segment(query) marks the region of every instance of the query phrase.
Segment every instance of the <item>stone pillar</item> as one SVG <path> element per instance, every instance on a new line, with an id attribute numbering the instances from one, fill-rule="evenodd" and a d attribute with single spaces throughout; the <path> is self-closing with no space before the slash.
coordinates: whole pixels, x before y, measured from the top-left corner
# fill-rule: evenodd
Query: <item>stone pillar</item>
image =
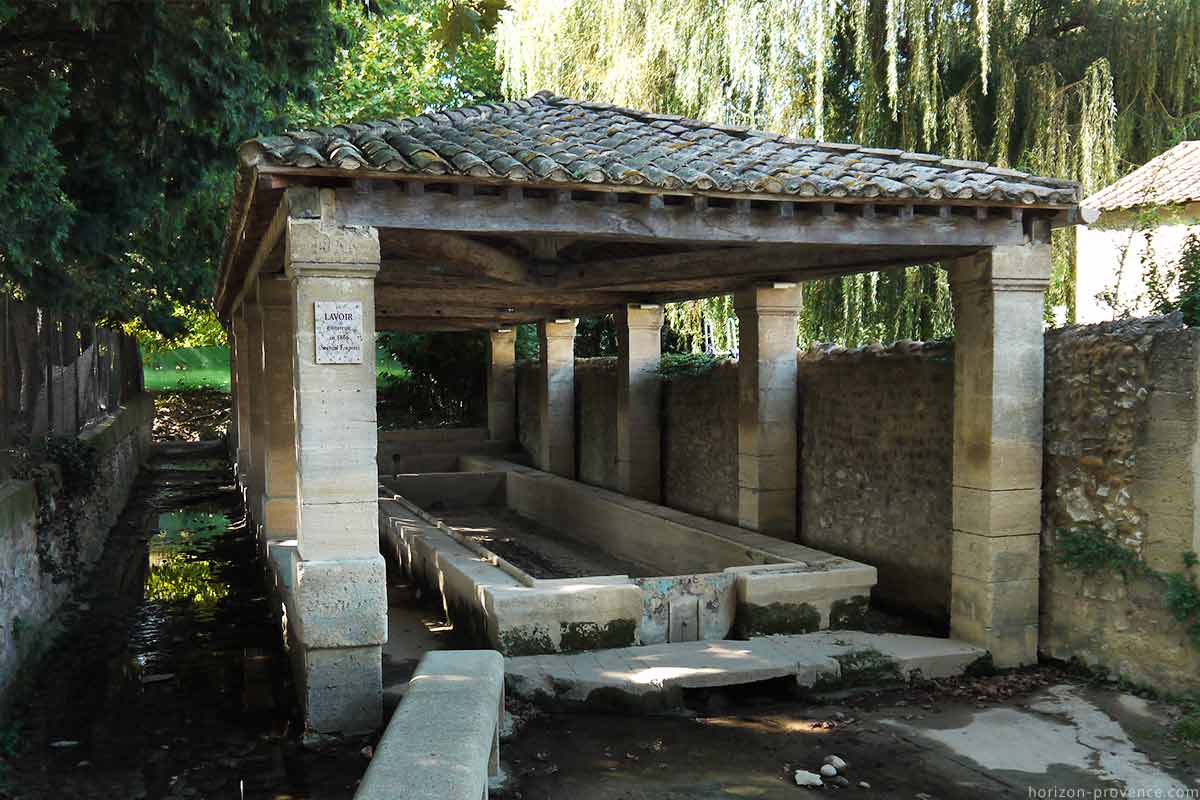
<path id="1" fill-rule="evenodd" d="M 231 412 L 231 418 L 226 437 L 227 451 L 231 463 L 236 464 L 238 457 L 238 429 L 239 421 L 237 416 L 238 412 L 237 401 L 238 396 L 236 342 L 233 333 L 232 320 L 227 337 L 229 354 Z"/>
<path id="2" fill-rule="evenodd" d="M 540 428 L 538 466 L 542 470 L 571 479 L 575 478 L 574 431 L 574 341 L 577 319 L 539 322 L 540 357 L 543 381 L 539 399 L 539 414 Z"/>
<path id="3" fill-rule="evenodd" d="M 802 290 L 794 284 L 774 284 L 739 290 L 735 295 L 735 308 L 739 321 L 738 408 L 738 525 L 785 540 L 794 540 L 796 535 L 797 439 L 797 363 L 796 330 Z"/>
<path id="4" fill-rule="evenodd" d="M 374 277 L 379 269 L 379 236 L 374 228 L 340 226 L 334 218 L 334 191 L 321 189 L 319 219 L 289 217 L 286 232 L 285 268 L 292 287 L 297 507 L 297 546 L 287 623 L 297 661 L 297 682 L 304 710 L 306 730 L 319 733 L 357 733 L 376 729 L 381 724 L 382 702 L 381 647 L 387 637 L 385 564 L 378 539 Z M 337 347 L 333 336 L 317 338 L 317 304 L 338 303 L 337 307 L 322 307 L 321 318 L 352 329 L 361 326 L 361 351 Z M 292 207 L 313 214 L 311 197 L 298 197 Z M 360 338 L 342 331 L 342 342 Z"/>
<path id="5" fill-rule="evenodd" d="M 233 399 L 236 422 L 238 430 L 238 445 L 236 469 L 239 485 L 246 498 L 251 465 L 251 394 L 249 346 L 249 336 L 244 312 L 245 306 L 241 305 L 233 314 L 232 327 L 237 394 Z"/>
<path id="6" fill-rule="evenodd" d="M 516 328 L 491 331 L 488 370 L 487 398 L 489 438 L 493 440 L 514 441 L 516 437 L 515 360 Z"/>
<path id="7" fill-rule="evenodd" d="M 246 357 L 249 388 L 250 443 L 249 452 L 250 468 L 248 474 L 246 499 L 247 511 L 257 528 L 261 530 L 265 479 L 266 433 L 265 419 L 267 408 L 272 400 L 266 395 L 263 353 L 263 315 L 254 292 L 249 292 L 243 303 L 243 315 L 246 325 Z"/>
<path id="8" fill-rule="evenodd" d="M 266 431 L 265 474 L 261 524 L 265 541 L 287 540 L 296 538 L 296 501 L 297 487 L 293 374 L 294 351 L 291 285 L 286 277 L 272 276 L 259 278 L 258 297 L 262 318 L 264 365 L 264 394 L 267 400 L 264 416 Z"/>
<path id="9" fill-rule="evenodd" d="M 951 635 L 989 649 L 997 666 L 1009 667 L 1037 661 L 1040 509 L 1041 505 L 1044 368 L 1043 318 L 1044 292 L 1051 270 L 1050 245 L 1033 241 L 1025 246 L 1001 247 L 953 262 L 949 268 L 956 318 L 951 619 Z"/>
<path id="10" fill-rule="evenodd" d="M 661 502 L 660 479 L 660 380 L 657 371 L 661 358 L 661 330 L 663 323 L 663 310 L 661 306 L 634 306 L 625 306 L 616 316 L 618 340 L 617 462 L 618 472 L 618 490 L 624 494 L 656 503 Z"/>

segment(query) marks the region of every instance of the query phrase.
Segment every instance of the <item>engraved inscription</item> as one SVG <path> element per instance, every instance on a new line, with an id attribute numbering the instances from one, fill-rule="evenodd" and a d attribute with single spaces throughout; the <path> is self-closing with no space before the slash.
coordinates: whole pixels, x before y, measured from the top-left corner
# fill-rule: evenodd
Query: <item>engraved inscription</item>
<path id="1" fill-rule="evenodd" d="M 315 359 L 317 364 L 358 364 L 363 362 L 363 311 L 361 302 L 338 302 L 316 301 L 314 305 L 315 323 Z"/>

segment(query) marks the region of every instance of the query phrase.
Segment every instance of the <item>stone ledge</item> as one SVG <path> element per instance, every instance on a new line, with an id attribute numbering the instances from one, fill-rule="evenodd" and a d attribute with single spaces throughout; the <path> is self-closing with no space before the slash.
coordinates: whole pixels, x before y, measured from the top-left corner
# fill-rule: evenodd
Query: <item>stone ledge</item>
<path id="1" fill-rule="evenodd" d="M 110 452 L 128 435 L 142 426 L 151 424 L 155 414 L 155 407 L 153 399 L 149 394 L 144 392 L 127 401 L 116 413 L 81 432 L 78 437 L 83 441 L 90 442 L 100 454 Z"/>
<path id="2" fill-rule="evenodd" d="M 854 631 L 828 631 L 803 635 L 758 637 L 745 641 L 730 640 L 665 644 L 569 655 L 546 655 L 505 659 L 506 685 L 509 694 L 545 705 L 571 707 L 586 705 L 618 706 L 627 710 L 647 710 L 678 705 L 682 690 L 739 685 L 794 675 L 799 689 L 830 690 L 847 687 L 961 675 L 987 660 L 988 651 L 960 641 L 894 634 L 873 634 Z"/>
<path id="3" fill-rule="evenodd" d="M 499 727 L 504 701 L 504 660 L 495 651 L 441 651 L 427 653 L 420 662 L 403 699 L 384 732 L 355 796 L 355 800 L 476 800 L 487 797 L 489 777 L 499 774 Z"/>

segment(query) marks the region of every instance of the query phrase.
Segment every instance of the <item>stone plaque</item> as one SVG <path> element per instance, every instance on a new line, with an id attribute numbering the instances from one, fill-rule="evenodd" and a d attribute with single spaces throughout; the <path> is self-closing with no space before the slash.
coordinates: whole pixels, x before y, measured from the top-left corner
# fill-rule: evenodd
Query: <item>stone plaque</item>
<path id="1" fill-rule="evenodd" d="M 363 362 L 363 311 L 361 302 L 338 302 L 316 301 L 314 305 L 315 319 L 315 358 L 317 364 L 359 364 Z"/>

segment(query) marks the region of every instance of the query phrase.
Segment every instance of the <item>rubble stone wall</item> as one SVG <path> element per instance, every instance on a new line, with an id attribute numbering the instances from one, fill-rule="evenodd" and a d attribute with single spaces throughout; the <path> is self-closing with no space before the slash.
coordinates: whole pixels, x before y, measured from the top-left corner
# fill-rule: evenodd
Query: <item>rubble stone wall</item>
<path id="1" fill-rule="evenodd" d="M 947 345 L 902 342 L 887 348 L 876 346 L 853 349 L 817 345 L 799 356 L 800 421 L 799 526 L 801 543 L 875 565 L 880 573 L 875 595 L 895 607 L 918 612 L 941 625 L 948 621 L 950 596 L 953 373 L 953 348 Z"/>
<path id="2" fill-rule="evenodd" d="M 617 455 L 617 394 L 618 386 L 615 357 L 603 358 L 577 359 L 575 363 L 575 409 L 577 476 L 582 482 L 616 491 L 618 484 Z"/>
<path id="3" fill-rule="evenodd" d="M 529 463 L 536 464 L 540 445 L 540 426 L 538 404 L 542 381 L 542 369 L 536 361 L 520 361 L 516 365 L 517 438 L 523 452 L 530 459 Z"/>
<path id="4" fill-rule="evenodd" d="M 1047 335 L 1047 363 L 1040 642 L 1043 654 L 1062 659 L 1074 658 L 1160 688 L 1179 690 L 1200 686 L 1200 649 L 1188 641 L 1184 624 L 1171 618 L 1162 582 L 1151 578 L 1125 578 L 1108 570 L 1088 577 L 1056 560 L 1058 531 L 1086 529 L 1100 532 L 1136 552 L 1153 569 L 1163 572 L 1182 572 L 1184 553 L 1198 550 L 1197 500 L 1200 436 L 1197 387 L 1200 364 L 1200 330 L 1186 328 L 1177 315 L 1066 329 Z"/>
<path id="5" fill-rule="evenodd" d="M 738 379 L 736 361 L 720 363 L 708 372 L 698 376 L 677 375 L 664 382 L 662 397 L 663 410 L 662 437 L 662 478 L 663 501 L 665 505 L 718 521 L 737 524 Z"/>

